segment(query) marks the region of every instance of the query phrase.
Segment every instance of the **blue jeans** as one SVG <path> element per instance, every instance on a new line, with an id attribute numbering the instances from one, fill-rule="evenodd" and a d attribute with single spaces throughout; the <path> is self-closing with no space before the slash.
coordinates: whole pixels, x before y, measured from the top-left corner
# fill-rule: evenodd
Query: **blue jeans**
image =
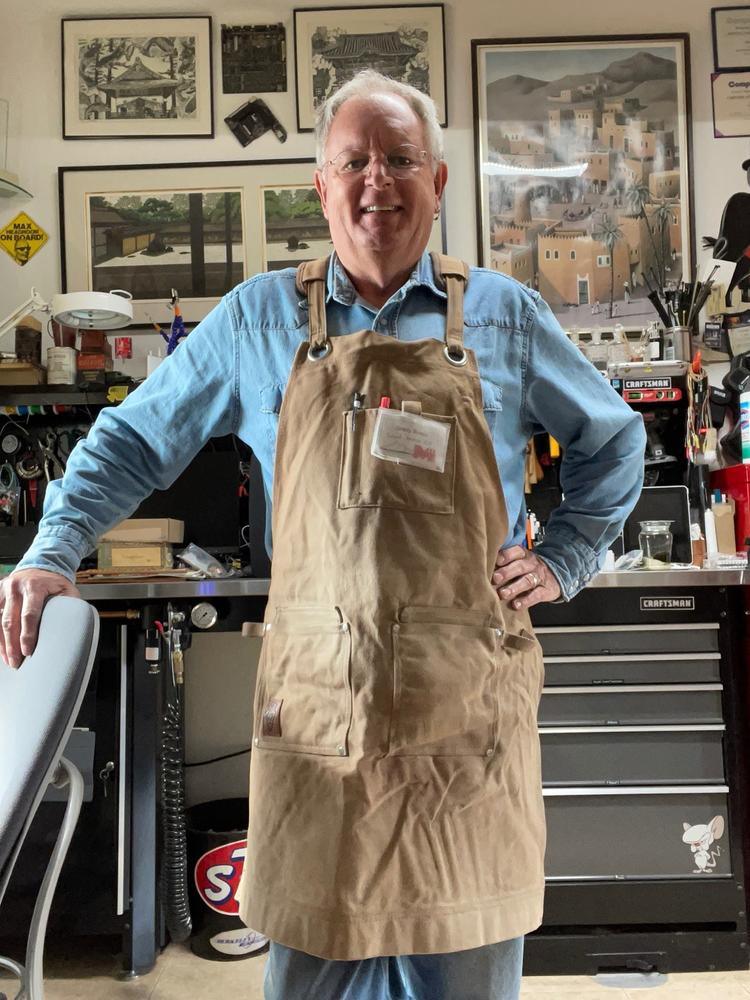
<path id="1" fill-rule="evenodd" d="M 464 951 L 443 954 L 382 957 L 351 961 L 330 961 L 272 942 L 265 973 L 264 1000 L 518 1000 L 522 975 L 523 937 Z"/>

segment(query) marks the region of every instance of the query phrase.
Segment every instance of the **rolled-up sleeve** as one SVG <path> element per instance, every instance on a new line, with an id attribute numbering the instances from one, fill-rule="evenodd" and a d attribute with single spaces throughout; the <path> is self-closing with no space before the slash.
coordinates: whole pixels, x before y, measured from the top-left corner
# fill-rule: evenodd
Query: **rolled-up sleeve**
<path id="1" fill-rule="evenodd" d="M 81 559 L 93 549 L 100 534 L 132 513 L 154 489 L 167 489 L 209 438 L 234 432 L 238 419 L 238 382 L 237 337 L 229 310 L 223 300 L 136 391 L 119 406 L 102 409 L 88 435 L 71 453 L 63 478 L 47 485 L 43 515 L 36 538 L 16 569 L 40 568 L 59 573 L 72 580 Z"/>
<path id="2" fill-rule="evenodd" d="M 560 486 L 563 494 L 562 504 L 550 516 L 543 539 L 534 550 L 550 566 L 561 586 L 563 597 L 568 601 L 598 572 L 605 554 L 637 500 L 642 487 L 645 434 L 641 415 L 630 408 L 617 394 L 606 379 L 567 338 L 548 306 L 539 299 L 529 328 L 524 377 L 524 417 L 531 433 L 545 430 L 561 444 Z"/>

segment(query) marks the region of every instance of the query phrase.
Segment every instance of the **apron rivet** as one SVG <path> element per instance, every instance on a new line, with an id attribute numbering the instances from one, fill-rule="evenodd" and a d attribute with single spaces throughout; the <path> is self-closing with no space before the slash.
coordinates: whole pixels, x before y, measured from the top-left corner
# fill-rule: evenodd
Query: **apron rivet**
<path id="1" fill-rule="evenodd" d="M 257 747 L 259 744 L 259 739 L 256 737 L 254 740 L 254 745 Z"/>
<path id="2" fill-rule="evenodd" d="M 493 756 L 494 754 L 494 748 L 490 747 L 491 748 L 488 748 L 486 752 L 486 756 Z"/>
<path id="3" fill-rule="evenodd" d="M 337 747 L 337 752 L 339 756 L 344 756 L 346 752 L 345 748 L 342 744 Z"/>

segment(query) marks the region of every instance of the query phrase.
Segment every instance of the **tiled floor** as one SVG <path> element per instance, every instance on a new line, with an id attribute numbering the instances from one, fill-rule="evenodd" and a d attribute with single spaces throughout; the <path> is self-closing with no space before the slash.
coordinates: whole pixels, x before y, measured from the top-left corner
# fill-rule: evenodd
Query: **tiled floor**
<path id="1" fill-rule="evenodd" d="M 262 984 L 265 959 L 262 955 L 235 962 L 222 963 L 207 961 L 194 956 L 186 946 L 170 945 L 162 955 L 151 973 L 130 982 L 118 978 L 118 958 L 97 944 L 87 945 L 86 951 L 71 955 L 54 942 L 49 942 L 46 966 L 46 1000 L 263 1000 Z M 655 1000 L 750 1000 L 750 971 L 670 975 L 663 985 L 627 983 L 624 988 L 608 986 L 586 977 L 544 977 L 523 979 L 522 1000 L 646 1000 L 651 997 Z M 11 984 L 0 981 L 0 992 L 9 988 Z"/>

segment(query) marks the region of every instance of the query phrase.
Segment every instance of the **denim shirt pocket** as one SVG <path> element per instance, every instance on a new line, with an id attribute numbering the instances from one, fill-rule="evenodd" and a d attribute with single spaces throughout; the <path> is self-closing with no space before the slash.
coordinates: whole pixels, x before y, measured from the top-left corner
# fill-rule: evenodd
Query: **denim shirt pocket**
<path id="1" fill-rule="evenodd" d="M 284 394 L 286 383 L 272 383 L 260 387 L 260 409 L 264 417 L 272 453 L 275 454 L 276 439 L 278 428 L 279 416 Z"/>
<path id="2" fill-rule="evenodd" d="M 498 415 L 503 409 L 502 402 L 503 392 L 502 387 L 481 376 L 480 381 L 482 393 L 484 414 L 493 437 L 494 435 Z"/>

